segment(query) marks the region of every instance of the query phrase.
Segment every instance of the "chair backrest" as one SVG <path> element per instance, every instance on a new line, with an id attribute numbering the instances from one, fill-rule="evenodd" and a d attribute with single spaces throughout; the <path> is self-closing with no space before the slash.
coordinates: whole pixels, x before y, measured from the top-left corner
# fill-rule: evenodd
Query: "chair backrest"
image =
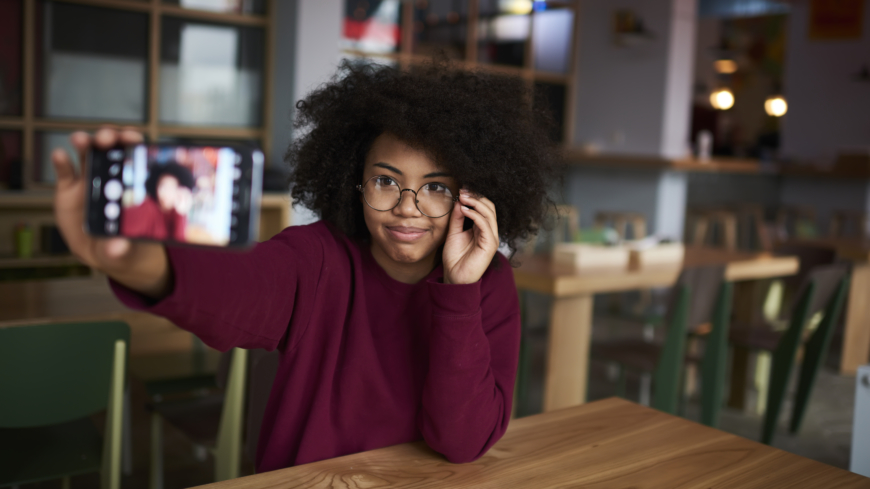
<path id="1" fill-rule="evenodd" d="M 681 392 L 680 376 L 683 371 L 687 330 L 712 321 L 719 299 L 724 277 L 724 266 L 713 265 L 683 269 L 673 289 L 666 317 L 667 334 L 654 374 L 655 392 L 652 407 L 675 415 Z"/>
<path id="2" fill-rule="evenodd" d="M 266 407 L 278 369 L 280 358 L 280 354 L 277 350 L 270 352 L 263 350 L 251 350 L 249 358 L 249 378 L 246 408 L 246 435 L 244 445 L 244 451 L 249 460 L 256 462 L 257 448 Z"/>
<path id="3" fill-rule="evenodd" d="M 261 349 L 248 350 L 245 391 L 244 439 L 243 450 L 248 459 L 255 462 L 259 437 L 265 411 L 277 371 L 280 358 L 280 352 L 276 351 L 269 352 Z M 220 358 L 216 375 L 216 382 L 221 389 L 226 388 L 234 349 L 222 354 Z"/>
<path id="4" fill-rule="evenodd" d="M 808 319 L 825 308 L 828 304 L 836 292 L 839 285 L 842 280 L 849 272 L 849 266 L 846 264 L 834 264 L 830 265 L 817 266 L 808 272 L 796 295 L 791 310 L 794 315 L 794 309 L 798 308 L 801 300 L 812 283 L 813 289 L 813 293 L 811 294 L 807 308 Z"/>
<path id="5" fill-rule="evenodd" d="M 669 326 L 674 312 L 678 310 L 676 306 L 680 286 L 686 286 L 691 294 L 686 319 L 687 327 L 689 331 L 711 322 L 721 286 L 724 280 L 725 265 L 708 265 L 683 269 L 671 294 L 665 319 L 665 324 Z"/>
<path id="6" fill-rule="evenodd" d="M 804 287 L 808 276 L 812 270 L 819 266 L 830 265 L 836 262 L 836 252 L 833 248 L 815 245 L 796 243 L 789 243 L 787 244 L 779 244 L 774 249 L 775 253 L 781 255 L 789 255 L 796 256 L 799 261 L 799 269 L 796 274 L 785 278 L 784 281 L 787 292 L 796 298 L 798 290 Z"/>
<path id="7" fill-rule="evenodd" d="M 118 321 L 102 322 L 28 325 L 16 327 L 0 328 L 0 392 L 3 398 L 0 402 L 0 427 L 8 428 L 31 427 L 61 423 L 93 414 L 107 408 L 114 362 L 115 342 L 122 339 L 129 346 L 130 330 L 126 323 Z"/>

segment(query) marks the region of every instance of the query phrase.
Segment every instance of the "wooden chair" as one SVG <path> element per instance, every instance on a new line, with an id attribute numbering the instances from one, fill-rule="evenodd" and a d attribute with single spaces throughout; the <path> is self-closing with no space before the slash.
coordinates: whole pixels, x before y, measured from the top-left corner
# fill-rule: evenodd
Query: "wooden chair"
<path id="1" fill-rule="evenodd" d="M 782 205 L 777 209 L 776 216 L 776 227 L 777 239 L 781 241 L 803 238 L 814 238 L 819 236 L 817 218 L 817 214 L 814 208 L 806 206 L 786 205 Z"/>
<path id="2" fill-rule="evenodd" d="M 688 241 L 696 246 L 714 246 L 730 250 L 737 250 L 738 222 L 737 214 L 733 211 L 719 208 L 711 209 L 694 208 L 688 212 L 688 222 L 691 232 Z M 718 228 L 719 232 L 715 233 Z"/>
<path id="3" fill-rule="evenodd" d="M 69 476 L 99 471 L 101 475 L 101 488 L 120 488 L 125 374 L 130 334 L 129 326 L 122 321 L 31 325 L 0 329 L 0 470 L 0 486 L 16 485 L 60 478 L 64 478 L 64 487 L 69 487 Z M 89 416 L 105 410 L 107 414 L 104 436 L 93 424 Z"/>
<path id="4" fill-rule="evenodd" d="M 221 356 L 216 382 L 223 392 L 173 401 L 162 402 L 149 405 L 152 415 L 151 489 L 163 488 L 162 459 L 162 425 L 164 420 L 181 431 L 198 446 L 207 448 L 215 456 L 215 481 L 221 481 L 236 478 L 241 475 L 242 451 L 253 462 L 256 455 L 256 447 L 266 403 L 277 371 L 278 353 L 236 348 Z"/>
<path id="5" fill-rule="evenodd" d="M 594 344 L 591 349 L 592 357 L 620 364 L 620 395 L 624 395 L 625 376 L 626 370 L 634 370 L 652 378 L 654 390 L 651 406 L 675 415 L 683 393 L 681 379 L 685 361 L 701 363 L 702 375 L 702 422 L 711 426 L 717 426 L 723 397 L 728 329 L 732 295 L 732 285 L 724 281 L 724 266 L 710 266 L 686 269 L 682 272 L 674 289 L 665 323 L 668 329 L 663 345 L 639 340 L 625 340 Z M 700 328 L 705 328 L 706 348 L 702 358 L 686 353 L 687 334 Z"/>
<path id="6" fill-rule="evenodd" d="M 550 209 L 546 217 L 546 221 L 542 224 L 541 228 L 537 234 L 530 237 L 529 241 L 525 243 L 522 249 L 525 254 L 533 254 L 537 252 L 551 251 L 554 244 L 562 242 L 571 242 L 578 235 L 580 227 L 580 222 L 579 211 L 575 206 L 560 204 Z M 550 249 L 541 249 L 542 247 Z"/>
<path id="7" fill-rule="evenodd" d="M 646 219 L 643 214 L 632 212 L 606 211 L 600 211 L 596 213 L 594 221 L 596 227 L 604 227 L 609 225 L 619 233 L 619 238 L 623 240 L 627 239 L 629 226 L 631 224 L 632 238 L 636 240 L 641 239 L 647 236 L 647 224 Z"/>
<path id="8" fill-rule="evenodd" d="M 841 314 L 848 287 L 848 269 L 843 265 L 817 266 L 809 272 L 792 307 L 787 329 L 779 332 L 766 324 L 742 325 L 732 325 L 730 339 L 733 345 L 756 351 L 772 351 L 772 367 L 770 371 L 761 441 L 766 444 L 771 444 L 799 346 L 803 344 L 805 348 L 791 422 L 790 431 L 795 434 L 799 429 L 817 373 L 824 359 L 835 326 Z M 818 313 L 822 313 L 821 320 L 814 332 L 807 330 L 810 319 Z"/>
<path id="9" fill-rule="evenodd" d="M 863 211 L 851 210 L 836 210 L 832 212 L 828 233 L 830 237 L 853 237 L 868 238 L 868 213 Z"/>

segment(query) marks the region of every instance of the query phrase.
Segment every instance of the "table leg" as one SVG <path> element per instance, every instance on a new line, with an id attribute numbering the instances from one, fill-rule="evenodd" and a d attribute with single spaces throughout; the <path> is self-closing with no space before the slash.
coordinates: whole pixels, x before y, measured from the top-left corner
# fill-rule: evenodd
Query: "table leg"
<path id="1" fill-rule="evenodd" d="M 583 295 L 574 297 L 554 298 L 551 310 L 547 362 L 544 383 L 544 412 L 585 403 L 586 397 L 593 305 L 593 295 Z"/>
<path id="2" fill-rule="evenodd" d="M 845 316 L 845 325 L 840 367 L 840 374 L 854 376 L 858 367 L 870 361 L 870 304 L 868 300 L 870 296 L 870 263 L 855 264 L 852 272 L 848 303 Z"/>

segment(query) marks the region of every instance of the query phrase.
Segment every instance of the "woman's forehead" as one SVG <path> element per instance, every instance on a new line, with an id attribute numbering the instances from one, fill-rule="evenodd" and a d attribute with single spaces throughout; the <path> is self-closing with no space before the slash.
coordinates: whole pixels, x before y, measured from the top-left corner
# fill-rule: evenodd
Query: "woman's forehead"
<path id="1" fill-rule="evenodd" d="M 426 152 L 413 147 L 389 133 L 384 133 L 375 139 L 367 155 L 365 166 L 366 172 L 371 170 L 378 171 L 385 170 L 404 175 L 424 175 L 434 173 L 446 173 L 446 170 L 436 163 Z"/>

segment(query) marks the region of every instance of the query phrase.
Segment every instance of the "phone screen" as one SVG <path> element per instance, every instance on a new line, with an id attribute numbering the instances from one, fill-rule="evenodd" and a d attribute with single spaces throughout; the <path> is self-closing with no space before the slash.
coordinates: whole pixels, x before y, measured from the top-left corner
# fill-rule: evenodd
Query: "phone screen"
<path id="1" fill-rule="evenodd" d="M 89 166 L 91 188 L 88 204 L 87 226 L 91 234 L 103 236 L 123 236 L 128 238 L 211 246 L 244 246 L 252 243 L 258 237 L 259 207 L 264 156 L 261 151 L 221 146 L 140 145 L 117 147 L 105 151 L 95 150 L 91 152 Z"/>

